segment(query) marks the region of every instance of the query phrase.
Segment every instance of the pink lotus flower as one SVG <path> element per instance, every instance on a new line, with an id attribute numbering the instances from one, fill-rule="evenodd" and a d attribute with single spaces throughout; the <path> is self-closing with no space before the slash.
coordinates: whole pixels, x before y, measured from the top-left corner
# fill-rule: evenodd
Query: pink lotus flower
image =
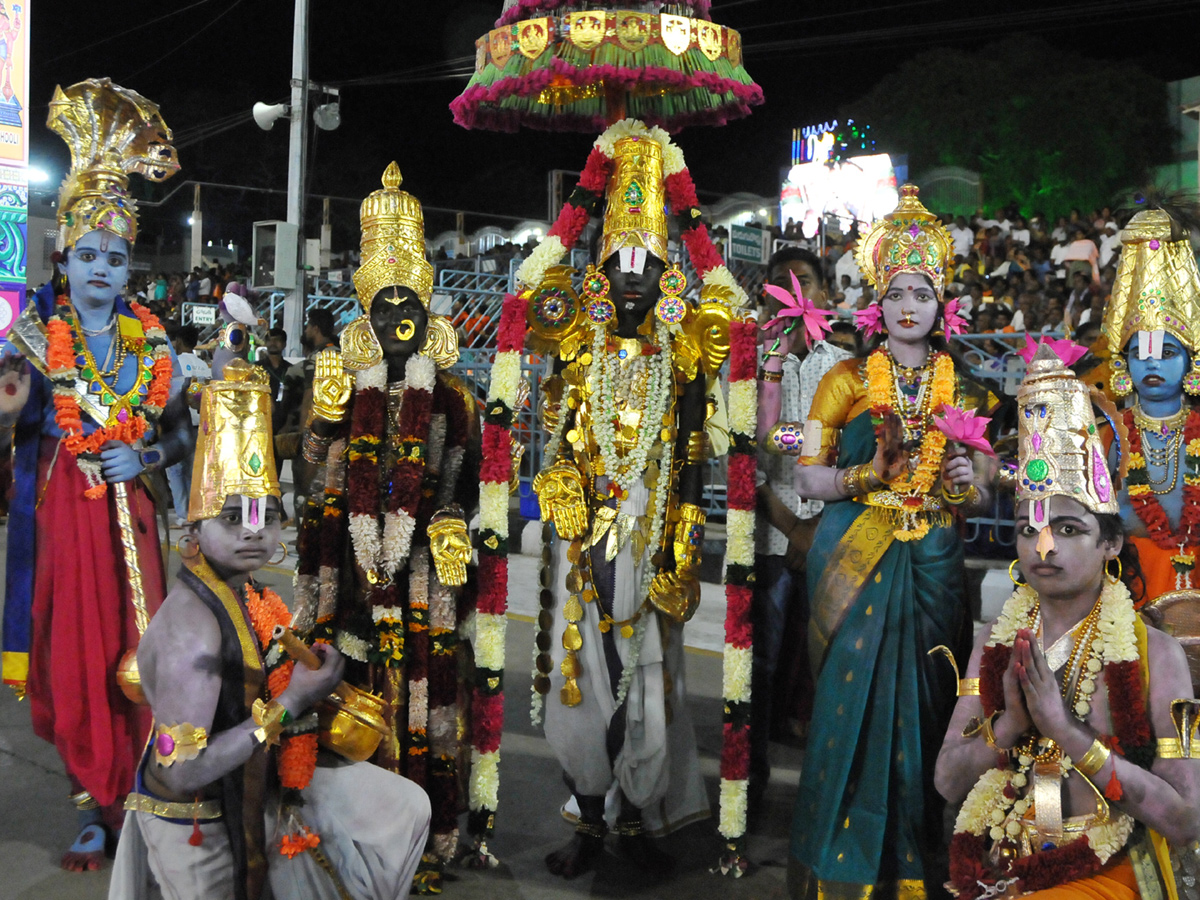
<path id="1" fill-rule="evenodd" d="M 1065 366 L 1070 367 L 1088 353 L 1087 349 L 1066 338 L 1061 339 L 1041 338 L 1037 343 L 1026 333 L 1026 346 L 1018 352 L 1027 364 L 1031 362 L 1041 346 L 1049 346 L 1059 357 Z"/>
<path id="2" fill-rule="evenodd" d="M 832 329 L 827 319 L 832 315 L 830 311 L 818 309 L 809 299 L 805 298 L 795 273 L 789 272 L 792 283 L 792 292 L 774 285 L 764 284 L 763 289 L 782 304 L 782 308 L 777 316 L 761 327 L 765 330 L 788 319 L 799 319 L 803 326 L 806 345 L 810 347 L 814 341 L 819 341 Z M 794 321 L 787 326 L 788 333 L 798 324 Z"/>
<path id="3" fill-rule="evenodd" d="M 933 421 L 938 428 L 949 440 L 978 450 L 992 457 L 996 455 L 985 435 L 986 428 L 992 419 L 985 416 L 979 416 L 974 410 L 966 411 L 954 406 L 945 405 L 942 410 L 943 416 L 933 416 Z"/>
<path id="4" fill-rule="evenodd" d="M 957 298 L 950 298 L 945 304 L 943 312 L 943 326 L 946 337 L 950 337 L 967 331 L 967 321 L 959 312 L 959 302 Z"/>
<path id="5" fill-rule="evenodd" d="M 878 303 L 872 302 L 866 308 L 854 311 L 853 315 L 856 326 L 862 331 L 865 338 L 869 340 L 873 335 L 882 333 L 883 329 L 881 324 L 882 318 L 882 310 Z"/>

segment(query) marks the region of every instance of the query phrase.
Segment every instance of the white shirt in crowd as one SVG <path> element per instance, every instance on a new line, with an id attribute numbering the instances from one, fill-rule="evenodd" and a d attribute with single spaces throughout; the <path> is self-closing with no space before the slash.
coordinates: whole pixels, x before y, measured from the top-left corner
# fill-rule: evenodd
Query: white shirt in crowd
<path id="1" fill-rule="evenodd" d="M 1030 231 L 1027 227 L 1022 229 L 1015 229 L 1010 232 L 1010 236 L 1015 243 L 1022 244 L 1027 247 L 1029 246 L 1031 239 Z"/>
<path id="2" fill-rule="evenodd" d="M 966 259 L 972 249 L 974 244 L 975 234 L 969 227 L 965 226 L 961 228 L 955 226 L 949 231 L 953 240 L 953 253 Z"/>

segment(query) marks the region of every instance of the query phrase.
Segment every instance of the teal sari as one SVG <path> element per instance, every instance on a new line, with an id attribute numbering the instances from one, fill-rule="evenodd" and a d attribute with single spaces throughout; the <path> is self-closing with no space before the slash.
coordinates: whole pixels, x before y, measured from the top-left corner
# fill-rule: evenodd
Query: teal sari
<path id="1" fill-rule="evenodd" d="M 937 894 L 945 874 L 938 862 L 943 806 L 933 786 L 933 768 L 955 699 L 955 674 L 945 661 L 925 655 L 940 643 L 956 648 L 964 616 L 963 545 L 945 513 L 933 513 L 933 526 L 922 539 L 906 542 L 895 540 L 893 511 L 846 500 L 825 505 L 808 560 L 808 587 L 813 606 L 810 637 L 813 665 L 820 665 L 813 715 L 792 828 L 788 882 L 792 897 L 851 900 L 894 896 L 914 900 Z M 869 412 L 861 413 L 842 430 L 838 467 L 870 462 L 875 452 L 875 435 Z"/>

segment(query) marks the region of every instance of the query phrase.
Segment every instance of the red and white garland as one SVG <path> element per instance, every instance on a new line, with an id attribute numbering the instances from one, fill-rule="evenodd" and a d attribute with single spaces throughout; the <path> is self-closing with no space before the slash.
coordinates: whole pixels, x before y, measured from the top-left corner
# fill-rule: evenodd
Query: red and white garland
<path id="1" fill-rule="evenodd" d="M 596 214 L 603 200 L 608 179 L 614 168 L 615 144 L 622 139 L 636 136 L 655 141 L 661 146 L 664 165 L 664 186 L 668 207 L 675 217 L 690 259 L 705 287 L 723 287 L 728 291 L 733 308 L 748 306 L 748 296 L 731 274 L 712 242 L 700 215 L 698 198 L 682 152 L 661 128 L 647 126 L 637 119 L 624 119 L 613 124 L 596 139 L 578 184 L 547 235 L 517 270 L 517 282 L 534 289 L 541 284 L 547 270 L 558 263 L 574 245 L 591 217 Z"/>
<path id="2" fill-rule="evenodd" d="M 756 496 L 755 481 L 757 462 L 755 443 L 757 417 L 756 346 L 756 322 L 749 320 L 730 323 L 730 361 L 728 414 L 730 434 L 727 481 L 726 612 L 723 678 L 724 717 L 721 762 L 720 808 L 718 830 L 726 842 L 718 868 L 724 874 L 740 877 L 747 869 L 744 842 L 746 827 L 749 758 L 752 651 L 753 632 L 751 614 Z"/>
<path id="3" fill-rule="evenodd" d="M 485 845 L 493 830 L 498 801 L 500 748 L 503 719 L 503 687 L 508 581 L 508 532 L 509 486 L 514 463 L 510 432 L 514 419 L 521 373 L 521 351 L 524 345 L 527 297 L 508 295 L 504 300 L 498 332 L 497 354 L 493 360 L 482 434 L 482 459 L 480 473 L 479 590 L 475 618 L 475 641 L 476 681 L 473 692 L 472 768 L 469 795 L 469 829 L 476 839 L 477 862 L 493 863 Z"/>

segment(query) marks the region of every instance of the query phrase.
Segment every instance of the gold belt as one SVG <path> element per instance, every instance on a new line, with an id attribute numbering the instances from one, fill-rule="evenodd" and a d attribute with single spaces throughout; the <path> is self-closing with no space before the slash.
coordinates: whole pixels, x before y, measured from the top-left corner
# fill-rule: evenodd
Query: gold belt
<path id="1" fill-rule="evenodd" d="M 914 495 L 902 494 L 888 490 L 877 490 L 855 499 L 868 505 L 916 513 L 921 512 L 940 512 L 945 511 L 945 506 L 940 496 L 929 494 Z M 919 497 L 920 505 L 909 505 L 908 501 Z"/>
<path id="2" fill-rule="evenodd" d="M 150 814 L 160 818 L 193 820 L 210 820 L 222 818 L 222 801 L 213 799 L 203 801 L 183 802 L 167 801 L 147 795 L 131 792 L 127 796 L 124 806 L 125 810 Z"/>

